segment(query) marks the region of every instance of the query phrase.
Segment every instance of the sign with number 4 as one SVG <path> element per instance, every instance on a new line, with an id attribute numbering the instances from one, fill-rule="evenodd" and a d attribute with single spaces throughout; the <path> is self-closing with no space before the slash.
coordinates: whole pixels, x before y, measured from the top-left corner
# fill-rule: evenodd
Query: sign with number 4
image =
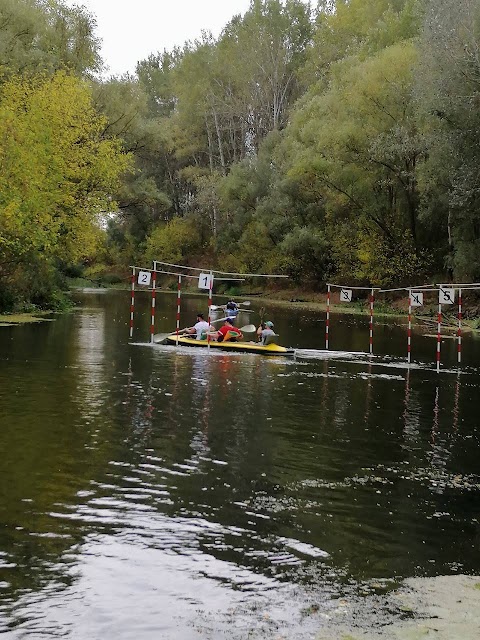
<path id="1" fill-rule="evenodd" d="M 209 273 L 201 273 L 199 277 L 198 286 L 199 289 L 205 289 L 209 290 L 213 285 L 213 275 Z"/>
<path id="2" fill-rule="evenodd" d="M 139 285 L 148 286 L 150 285 L 151 279 L 151 272 L 144 271 L 140 271 L 138 275 L 138 280 L 137 280 Z"/>
<path id="3" fill-rule="evenodd" d="M 352 300 L 352 290 L 350 289 L 341 289 L 340 294 L 340 302 L 351 302 Z"/>
<path id="4" fill-rule="evenodd" d="M 423 293 L 421 292 L 411 292 L 410 296 L 411 298 L 411 305 L 412 307 L 421 306 L 423 305 Z"/>

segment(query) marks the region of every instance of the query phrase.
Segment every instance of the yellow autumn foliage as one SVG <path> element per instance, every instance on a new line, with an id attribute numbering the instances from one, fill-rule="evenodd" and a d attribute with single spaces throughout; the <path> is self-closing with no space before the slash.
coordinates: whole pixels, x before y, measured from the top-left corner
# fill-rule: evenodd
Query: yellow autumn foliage
<path id="1" fill-rule="evenodd" d="M 94 109 L 88 85 L 78 79 L 61 71 L 52 77 L 13 77 L 0 88 L 0 263 L 20 262 L 23 256 L 41 253 L 46 258 L 56 258 L 73 262 L 88 254 L 94 249 L 99 229 L 100 216 L 116 207 L 110 199 L 121 175 L 129 168 L 130 158 L 123 153 L 119 141 L 104 139 L 105 121 Z"/>

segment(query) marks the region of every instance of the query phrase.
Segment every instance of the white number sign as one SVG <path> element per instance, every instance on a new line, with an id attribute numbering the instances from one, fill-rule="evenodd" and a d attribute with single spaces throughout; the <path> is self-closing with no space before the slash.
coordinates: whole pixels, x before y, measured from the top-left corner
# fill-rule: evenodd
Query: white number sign
<path id="1" fill-rule="evenodd" d="M 138 284 L 140 285 L 149 286 L 151 281 L 151 272 L 144 271 L 140 271 L 138 275 Z"/>
<path id="2" fill-rule="evenodd" d="M 412 307 L 423 306 L 423 293 L 421 292 L 411 292 L 410 296 L 411 298 L 411 305 Z"/>
<path id="3" fill-rule="evenodd" d="M 439 292 L 439 303 L 442 304 L 453 304 L 455 300 L 455 290 L 453 289 L 440 289 Z"/>
<path id="4" fill-rule="evenodd" d="M 213 275 L 209 273 L 201 273 L 199 277 L 198 286 L 199 289 L 205 289 L 209 290 L 213 284 Z"/>
<path id="5" fill-rule="evenodd" d="M 348 289 L 341 289 L 340 294 L 340 302 L 351 302 L 352 300 L 352 290 Z"/>

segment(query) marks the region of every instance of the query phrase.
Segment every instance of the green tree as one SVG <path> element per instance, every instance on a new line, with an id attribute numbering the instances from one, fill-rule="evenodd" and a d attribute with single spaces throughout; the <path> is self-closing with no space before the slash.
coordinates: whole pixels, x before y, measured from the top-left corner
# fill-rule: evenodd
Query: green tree
<path id="1" fill-rule="evenodd" d="M 99 54 L 100 41 L 94 36 L 95 20 L 83 7 L 68 8 L 59 0 L 0 0 L 0 68 L 4 74 L 49 72 L 64 69 L 79 75 L 94 73 L 101 68 L 101 60 Z"/>
<path id="2" fill-rule="evenodd" d="M 176 263 L 185 261 L 194 253 L 200 249 L 201 238 L 193 220 L 175 218 L 165 225 L 157 227 L 147 239 L 146 257 L 147 261 L 159 260 Z"/>
<path id="3" fill-rule="evenodd" d="M 324 203 L 327 224 L 331 230 L 332 241 L 340 239 L 339 232 L 343 227 L 343 221 L 348 220 L 347 233 L 350 240 L 355 233 L 364 233 L 366 227 L 393 251 L 404 243 L 415 248 L 419 247 L 418 219 L 420 208 L 420 197 L 416 176 L 417 166 L 424 158 L 426 151 L 424 138 L 416 120 L 412 94 L 412 73 L 416 59 L 416 51 L 413 45 L 404 43 L 392 46 L 363 61 L 344 61 L 335 71 L 328 91 L 305 99 L 292 120 L 292 126 L 286 137 L 285 146 L 292 158 L 288 175 L 317 190 Z M 384 281 L 386 275 L 378 272 L 375 281 Z"/>
<path id="4" fill-rule="evenodd" d="M 58 260 L 75 262 L 95 250 L 102 216 L 116 208 L 110 196 L 118 186 L 120 176 L 129 168 L 129 157 L 121 152 L 118 141 L 102 139 L 105 122 L 94 109 L 89 88 L 77 79 L 61 71 L 51 77 L 39 77 L 28 79 L 13 77 L 2 86 L 0 93 L 0 268 L 4 276 L 12 275 L 21 265 L 37 260 L 48 262 Z"/>
<path id="5" fill-rule="evenodd" d="M 421 56 L 417 70 L 416 94 L 420 111 L 425 121 L 425 128 L 428 133 L 429 157 L 420 177 L 425 191 L 425 223 L 430 225 L 436 237 L 447 265 L 457 278 L 478 280 L 480 276 L 480 223 L 479 210 L 480 188 L 478 177 L 480 170 L 480 150 L 479 146 L 480 118 L 477 106 L 480 101 L 480 5 L 474 0 L 460 0 L 453 4 L 444 0 L 429 2 L 420 43 Z"/>

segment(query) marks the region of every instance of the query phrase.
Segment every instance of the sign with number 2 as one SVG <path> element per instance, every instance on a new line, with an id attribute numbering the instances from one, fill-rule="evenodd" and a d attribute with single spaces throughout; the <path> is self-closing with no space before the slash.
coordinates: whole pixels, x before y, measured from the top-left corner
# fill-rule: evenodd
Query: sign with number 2
<path id="1" fill-rule="evenodd" d="M 144 271 L 140 271 L 138 275 L 138 284 L 140 285 L 149 286 L 151 281 L 151 272 Z"/>

